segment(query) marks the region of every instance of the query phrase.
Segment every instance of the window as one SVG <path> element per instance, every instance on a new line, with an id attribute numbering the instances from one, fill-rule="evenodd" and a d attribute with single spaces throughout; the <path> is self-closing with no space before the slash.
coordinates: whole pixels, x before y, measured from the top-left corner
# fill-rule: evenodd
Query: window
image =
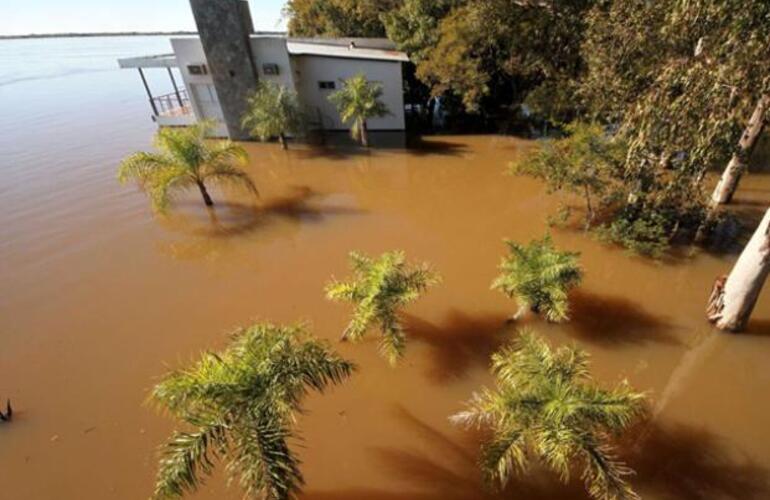
<path id="1" fill-rule="evenodd" d="M 268 75 L 278 75 L 279 73 L 279 67 L 277 64 L 271 63 L 266 63 L 262 65 L 263 73 L 263 74 Z"/>
<path id="2" fill-rule="evenodd" d="M 320 81 L 319 80 L 318 85 L 320 89 L 325 89 L 327 90 L 332 89 L 332 90 L 336 88 L 336 85 L 334 81 Z"/>
<path id="3" fill-rule="evenodd" d="M 207 68 L 205 64 L 196 64 L 187 66 L 188 72 L 191 75 L 204 75 L 208 74 Z"/>

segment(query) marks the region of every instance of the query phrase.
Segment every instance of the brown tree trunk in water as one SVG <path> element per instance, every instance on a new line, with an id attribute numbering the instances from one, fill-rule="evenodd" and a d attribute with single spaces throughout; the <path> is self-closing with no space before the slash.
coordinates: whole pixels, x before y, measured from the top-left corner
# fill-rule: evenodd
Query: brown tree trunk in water
<path id="1" fill-rule="evenodd" d="M 209 207 L 213 206 L 213 201 L 208 192 L 203 182 L 201 181 L 196 181 L 205 204 Z"/>
<path id="2" fill-rule="evenodd" d="M 285 135 L 282 133 L 280 134 L 279 135 L 279 141 L 283 150 L 287 150 L 288 148 L 288 146 Z"/>
<path id="3" fill-rule="evenodd" d="M 361 131 L 361 141 L 363 146 L 368 148 L 369 147 L 368 138 L 368 132 L 366 120 L 362 120 Z"/>
<path id="4" fill-rule="evenodd" d="M 720 329 L 737 332 L 745 329 L 760 292 L 770 271 L 770 209 L 768 209 L 752 237 L 744 249 L 727 278 L 721 277 L 717 279 L 708 302 L 707 311 L 707 318 Z"/>
<path id="5" fill-rule="evenodd" d="M 730 202 L 737 188 L 741 176 L 748 166 L 748 162 L 766 123 L 766 116 L 770 103 L 770 94 L 764 94 L 758 101 L 747 126 L 739 141 L 738 151 L 734 153 L 723 173 L 711 197 L 711 203 L 714 207 L 722 204 L 726 204 Z"/>

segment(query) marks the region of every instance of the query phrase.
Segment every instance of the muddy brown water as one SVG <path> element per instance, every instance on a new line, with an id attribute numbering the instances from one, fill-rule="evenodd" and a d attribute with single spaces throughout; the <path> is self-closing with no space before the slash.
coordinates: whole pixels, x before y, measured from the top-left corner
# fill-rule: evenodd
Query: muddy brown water
<path id="1" fill-rule="evenodd" d="M 545 233 L 545 216 L 557 206 L 537 181 L 503 175 L 506 163 L 528 145 L 518 139 L 486 136 L 427 138 L 421 150 L 356 150 L 297 147 L 286 154 L 273 144 L 247 144 L 252 161 L 248 169 L 262 192 L 259 201 L 215 190 L 216 216 L 213 220 L 194 195 L 180 198 L 168 218 L 154 217 L 138 189 L 116 185 L 109 162 L 81 177 L 66 173 L 48 178 L 17 172 L 17 182 L 35 184 L 34 190 L 6 185 L 0 249 L 0 398 L 11 397 L 17 410 L 13 424 L 0 426 L 0 497 L 6 499 L 138 499 L 150 495 L 155 471 L 155 450 L 175 425 L 144 404 L 148 389 L 166 370 L 193 359 L 201 350 L 223 348 L 229 329 L 258 319 L 282 322 L 308 321 L 314 331 L 361 367 L 345 385 L 307 400 L 299 425 L 304 442 L 300 450 L 306 482 L 303 498 L 318 500 L 388 499 L 586 498 L 577 479 L 565 487 L 551 474 L 536 470 L 498 495 L 484 489 L 475 465 L 479 437 L 452 426 L 447 419 L 473 391 L 489 383 L 488 356 L 516 332 L 504 322 L 517 306 L 489 287 L 504 249 L 503 238 L 525 241 Z M 717 334 L 704 319 L 704 304 L 714 277 L 727 271 L 737 256 L 701 254 L 657 264 L 602 245 L 579 231 L 554 231 L 556 244 L 582 252 L 585 281 L 573 298 L 573 321 L 557 327 L 529 317 L 523 322 L 557 343 L 574 342 L 590 351 L 596 378 L 609 385 L 624 377 L 651 396 L 655 417 L 620 453 L 638 473 L 632 482 L 645 499 L 769 498 L 770 436 L 770 293 L 763 293 L 746 335 Z M 331 276 L 347 276 L 346 254 L 353 249 L 374 253 L 403 248 L 411 259 L 431 262 L 445 280 L 407 311 L 409 342 L 406 357 L 395 369 L 377 355 L 376 340 L 354 345 L 337 343 L 351 308 L 324 300 L 322 289 Z M 746 177 L 737 201 L 746 212 L 759 212 L 770 196 L 770 177 L 759 174 Z M 240 492 L 216 475 L 191 499 L 240 498 Z"/>

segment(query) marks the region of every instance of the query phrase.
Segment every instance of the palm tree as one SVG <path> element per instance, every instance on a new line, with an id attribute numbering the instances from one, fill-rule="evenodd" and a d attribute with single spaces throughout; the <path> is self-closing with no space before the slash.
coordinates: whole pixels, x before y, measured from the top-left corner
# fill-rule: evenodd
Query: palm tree
<path id="1" fill-rule="evenodd" d="M 283 150 L 288 149 L 286 134 L 299 132 L 301 125 L 301 114 L 297 94 L 284 86 L 273 82 L 265 81 L 260 81 L 256 91 L 253 96 L 249 98 L 247 111 L 242 120 L 242 126 L 250 130 L 252 135 L 264 141 L 274 137 L 278 137 Z"/>
<path id="2" fill-rule="evenodd" d="M 395 365 L 405 351 L 406 336 L 398 316 L 400 309 L 409 303 L 417 300 L 428 287 L 440 281 L 440 277 L 425 264 L 414 266 L 406 263 L 404 253 L 400 251 L 385 253 L 375 260 L 361 253 L 351 252 L 349 256 L 354 277 L 350 282 L 333 281 L 327 285 L 325 292 L 328 299 L 336 301 L 346 301 L 356 304 L 352 319 L 342 335 L 342 340 L 359 341 L 372 326 L 379 327 L 381 334 L 380 351 L 388 360 L 391 365 Z"/>
<path id="3" fill-rule="evenodd" d="M 520 307 L 514 318 L 518 318 L 527 308 L 536 313 L 542 313 L 550 321 L 559 322 L 569 318 L 568 291 L 578 285 L 583 277 L 578 262 L 579 253 L 560 251 L 554 247 L 550 235 L 546 235 L 542 240 L 534 240 L 527 245 L 521 245 L 516 242 L 505 240 L 511 254 L 504 257 L 499 268 L 503 272 L 492 282 L 492 288 L 500 290 L 509 297 L 515 298 Z"/>
<path id="4" fill-rule="evenodd" d="M 480 465 L 488 480 L 505 485 L 513 473 L 523 473 L 533 455 L 557 473 L 562 481 L 567 482 L 574 467 L 580 464 L 587 491 L 594 498 L 602 500 L 634 499 L 638 497 L 624 478 L 633 471 L 617 459 L 609 438 L 628 428 L 645 410 L 645 396 L 632 390 L 625 380 L 610 390 L 600 389 L 590 376 L 587 353 L 574 347 L 563 346 L 553 351 L 543 339 L 528 331 L 522 331 L 518 340 L 492 356 L 492 369 L 496 379 L 496 389 L 474 394 L 466 410 L 451 417 L 452 422 L 491 430 L 491 437 L 483 445 Z"/>
<path id="5" fill-rule="evenodd" d="M 206 183 L 213 182 L 241 187 L 252 193 L 257 194 L 257 188 L 249 177 L 239 166 L 247 162 L 248 156 L 244 149 L 228 140 L 212 142 L 206 141 L 206 137 L 214 125 L 205 121 L 186 128 L 162 128 L 156 135 L 155 144 L 159 152 L 141 152 L 131 155 L 122 162 L 118 171 L 118 179 L 122 183 L 132 180 L 137 180 L 149 195 L 153 209 L 159 212 L 166 212 L 173 191 L 198 187 L 206 205 L 210 207 L 214 204 L 207 190 Z"/>
<path id="6" fill-rule="evenodd" d="M 171 499 L 196 490 L 203 475 L 210 475 L 217 460 L 227 461 L 227 473 L 245 489 L 246 496 L 277 500 L 292 498 L 303 482 L 297 458 L 290 449 L 287 441 L 295 436 L 292 428 L 303 397 L 311 390 L 322 392 L 328 385 L 340 383 L 354 372 L 355 366 L 337 355 L 324 344 L 312 338 L 302 326 L 283 327 L 270 324 L 256 324 L 235 332 L 231 345 L 222 353 L 204 353 L 199 361 L 193 366 L 170 373 L 153 389 L 151 400 L 192 429 L 175 432 L 162 449 L 153 499 Z"/>
<path id="7" fill-rule="evenodd" d="M 368 141 L 367 118 L 381 117 L 390 113 L 387 107 L 380 99 L 384 91 L 380 84 L 368 82 L 363 74 L 359 74 L 344 81 L 341 89 L 331 94 L 328 99 L 337 107 L 343 122 L 352 122 L 351 129 L 351 136 L 356 140 L 360 140 L 363 147 L 368 147 Z"/>

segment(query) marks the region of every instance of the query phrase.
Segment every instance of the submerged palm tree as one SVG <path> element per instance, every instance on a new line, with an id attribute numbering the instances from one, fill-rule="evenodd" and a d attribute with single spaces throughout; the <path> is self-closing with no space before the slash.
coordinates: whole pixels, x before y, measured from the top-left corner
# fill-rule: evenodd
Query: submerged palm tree
<path id="1" fill-rule="evenodd" d="M 527 245 L 523 245 L 510 241 L 505 241 L 511 254 L 503 258 L 500 268 L 502 272 L 492 283 L 492 288 L 500 290 L 508 296 L 516 299 L 520 307 L 515 317 L 519 316 L 527 309 L 544 314 L 549 321 L 559 322 L 569 318 L 568 291 L 578 285 L 582 278 L 582 273 L 578 263 L 579 253 L 560 251 L 554 247 L 550 235 L 546 235 L 542 240 L 534 240 Z"/>
<path id="2" fill-rule="evenodd" d="M 406 337 L 398 315 L 400 309 L 407 304 L 416 300 L 430 286 L 438 282 L 441 278 L 425 264 L 413 266 L 406 263 L 404 253 L 400 251 L 386 253 L 375 259 L 356 252 L 351 252 L 350 257 L 354 278 L 348 282 L 333 281 L 326 286 L 326 295 L 330 300 L 351 302 L 356 305 L 353 316 L 341 339 L 355 341 L 360 340 L 371 327 L 378 326 L 382 335 L 380 349 L 391 365 L 395 364 L 405 351 Z"/>
<path id="3" fill-rule="evenodd" d="M 257 324 L 236 332 L 231 345 L 223 353 L 205 353 L 194 366 L 169 373 L 154 389 L 150 398 L 193 430 L 175 432 L 163 448 L 153 497 L 157 499 L 177 498 L 198 488 L 202 475 L 210 475 L 217 460 L 227 461 L 227 473 L 241 485 L 247 496 L 276 500 L 292 498 L 303 482 L 298 460 L 289 447 L 288 440 L 294 437 L 293 424 L 302 399 L 311 390 L 322 392 L 329 384 L 339 384 L 355 370 L 354 365 L 338 356 L 324 344 L 311 338 L 301 326 L 282 327 L 269 324 Z"/>
<path id="4" fill-rule="evenodd" d="M 524 330 L 516 342 L 492 356 L 493 373 L 496 377 L 496 389 L 474 394 L 466 410 L 452 417 L 453 422 L 492 430 L 492 436 L 482 449 L 481 467 L 488 479 L 505 485 L 513 473 L 523 473 L 533 455 L 556 473 L 566 483 L 574 466 L 581 466 L 586 489 L 593 498 L 603 500 L 638 499 L 624 477 L 634 472 L 616 457 L 609 437 L 626 429 L 644 413 L 644 395 L 634 392 L 625 380 L 611 390 L 600 389 L 590 376 L 587 353 L 573 347 L 564 346 L 554 350 L 541 338 Z"/>
<path id="5" fill-rule="evenodd" d="M 242 187 L 256 195 L 257 189 L 251 179 L 239 166 L 245 164 L 248 158 L 244 149 L 228 140 L 222 141 L 207 141 L 206 136 L 213 126 L 212 122 L 202 122 L 186 128 L 163 128 L 156 134 L 155 143 L 159 153 L 143 152 L 132 154 L 122 162 L 118 171 L 118 178 L 121 183 L 136 179 L 149 195 L 154 210 L 164 212 L 167 208 L 174 191 L 198 188 L 206 206 L 213 206 L 213 201 L 207 190 L 206 184 L 211 182 Z"/>
<path id="6" fill-rule="evenodd" d="M 351 136 L 356 140 L 360 140 L 363 147 L 368 147 L 368 135 L 367 122 L 368 118 L 381 117 L 389 114 L 388 108 L 380 99 L 384 93 L 381 84 L 368 82 L 363 74 L 359 74 L 344 81 L 343 88 L 330 95 L 329 99 L 337 108 L 343 122 L 352 122 L 351 129 Z"/>
<path id="7" fill-rule="evenodd" d="M 242 120 L 243 127 L 249 129 L 252 135 L 263 141 L 265 141 L 277 136 L 283 149 L 288 149 L 286 134 L 299 132 L 301 125 L 301 114 L 297 94 L 284 86 L 273 82 L 265 81 L 260 81 L 254 95 L 249 99 L 247 111 Z"/>

